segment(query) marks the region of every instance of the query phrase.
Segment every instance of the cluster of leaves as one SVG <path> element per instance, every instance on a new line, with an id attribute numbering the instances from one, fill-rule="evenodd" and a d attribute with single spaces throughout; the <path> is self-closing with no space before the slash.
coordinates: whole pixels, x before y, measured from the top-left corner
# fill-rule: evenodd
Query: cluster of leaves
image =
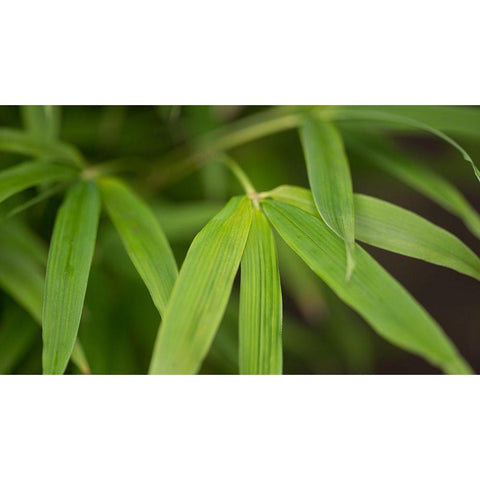
<path id="1" fill-rule="evenodd" d="M 480 237 L 480 217 L 455 186 L 425 165 L 409 158 L 380 132 L 420 130 L 449 142 L 471 165 L 478 179 L 480 173 L 469 155 L 444 132 L 478 138 L 480 114 L 476 109 L 449 107 L 285 107 L 268 109 L 216 129 L 200 106 L 196 108 L 193 141 L 175 148 L 160 161 L 137 165 L 153 191 L 200 167 L 207 173 L 208 188 L 221 196 L 227 167 L 244 187 L 245 195 L 233 196 L 217 214 L 218 204 L 177 209 L 174 205 L 151 207 L 114 172 L 132 169 L 133 160 L 89 163 L 74 145 L 60 141 L 60 108 L 35 106 L 22 108 L 24 129 L 0 128 L 0 148 L 13 163 L 0 171 L 0 202 L 8 202 L 14 195 L 36 188 L 36 195 L 6 210 L 0 229 L 0 286 L 43 327 L 42 365 L 44 374 L 64 374 L 70 361 L 86 374 L 100 334 L 95 328 L 80 341 L 78 337 L 96 241 L 103 206 L 136 270 L 145 285 L 161 319 L 157 332 L 142 332 L 154 342 L 148 369 L 151 374 L 191 374 L 199 372 L 209 353 L 244 374 L 282 374 L 284 349 L 309 349 L 302 338 L 295 346 L 295 332 L 283 327 L 281 269 L 291 278 L 287 284 L 299 296 L 308 294 L 297 263 L 284 253 L 285 243 L 338 298 L 362 316 L 378 334 L 399 347 L 420 356 L 446 373 L 465 374 L 473 371 L 435 320 L 357 241 L 442 266 L 480 280 L 480 259 L 461 240 L 442 228 L 412 212 L 378 198 L 354 193 L 345 145 L 358 158 L 389 173 L 460 218 L 474 235 Z M 241 168 L 226 152 L 266 135 L 297 128 L 305 158 L 310 189 L 284 185 L 259 193 Z M 1 364 L 7 372 L 34 336 L 34 327 L 13 308 L 0 336 L 0 346 L 7 345 Z M 56 216 L 48 250 L 23 219 L 22 212 L 66 190 Z M 186 230 L 197 233 L 179 269 L 170 241 Z M 229 313 L 229 300 L 239 268 L 242 276 L 236 308 Z M 230 336 L 221 334 L 221 321 L 235 329 L 238 316 L 238 348 Z M 109 281 L 101 276 L 94 286 L 102 297 L 102 284 Z M 107 309 L 116 300 L 105 299 Z M 30 158 L 18 163 L 18 156 Z"/>

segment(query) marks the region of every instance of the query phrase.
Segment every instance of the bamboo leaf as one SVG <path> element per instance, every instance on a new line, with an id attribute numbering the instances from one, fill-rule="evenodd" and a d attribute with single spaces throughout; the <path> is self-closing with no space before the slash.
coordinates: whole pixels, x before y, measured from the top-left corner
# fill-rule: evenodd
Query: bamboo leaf
<path id="1" fill-rule="evenodd" d="M 58 138 L 60 127 L 60 106 L 25 105 L 21 107 L 22 118 L 27 131 L 35 138 L 39 140 L 53 141 Z"/>
<path id="2" fill-rule="evenodd" d="M 452 146 L 454 148 L 460 153 L 465 161 L 470 164 L 478 181 L 480 181 L 480 170 L 466 150 L 452 138 L 440 130 L 430 125 L 411 118 L 397 115 L 385 112 L 381 112 L 373 110 L 350 110 L 334 110 L 332 116 L 337 120 L 350 120 L 355 119 L 379 121 L 396 124 L 404 124 L 422 131 L 427 132 L 441 139 Z"/>
<path id="3" fill-rule="evenodd" d="M 43 371 L 47 374 L 62 374 L 66 367 L 74 346 L 77 335 L 95 243 L 100 209 L 100 195 L 94 182 L 79 182 L 70 189 L 57 215 L 48 258 L 46 277 L 43 313 Z"/>
<path id="4" fill-rule="evenodd" d="M 1 202 L 13 195 L 35 185 L 45 182 L 59 181 L 64 180 L 71 179 L 77 174 L 76 170 L 64 165 L 50 163 L 36 162 L 26 162 L 0 172 L 0 202 Z"/>
<path id="5" fill-rule="evenodd" d="M 480 138 L 480 109 L 477 107 L 456 106 L 400 105 L 393 106 L 387 105 L 379 106 L 354 106 L 350 107 L 344 106 L 335 108 L 338 113 L 355 111 L 356 112 L 377 112 L 390 115 L 406 117 L 430 126 L 436 129 L 456 135 L 460 135 L 473 138 Z M 386 123 L 379 120 L 378 127 L 385 130 L 405 132 L 409 132 L 415 128 L 407 123 Z"/>
<path id="6" fill-rule="evenodd" d="M 241 264 L 241 280 L 239 322 L 239 344 L 240 374 L 282 374 L 282 300 L 277 255 L 274 238 L 268 221 L 259 209 L 254 210 L 251 227 Z"/>
<path id="7" fill-rule="evenodd" d="M 350 170 L 340 134 L 332 124 L 313 118 L 308 118 L 300 129 L 300 133 L 306 161 L 309 180 L 316 206 L 325 223 L 345 241 L 347 256 L 347 279 L 351 276 L 354 266 L 354 217 L 353 194 Z"/>
<path id="8" fill-rule="evenodd" d="M 162 203 L 154 206 L 153 210 L 166 236 L 170 242 L 181 241 L 186 241 L 190 242 L 193 238 L 208 222 L 212 218 L 221 210 L 221 204 L 214 202 L 189 202 L 187 203 Z"/>
<path id="9" fill-rule="evenodd" d="M 9 128 L 0 128 L 0 151 L 11 153 L 52 159 L 53 160 L 59 160 L 74 164 L 78 166 L 84 166 L 85 164 L 82 156 L 75 147 L 63 142 L 40 140 L 28 133 L 22 131 Z"/>
<path id="10" fill-rule="evenodd" d="M 267 198 L 263 203 L 263 208 L 274 227 L 286 242 L 341 299 L 363 316 L 378 333 L 394 344 L 421 356 L 447 373 L 460 374 L 471 373 L 471 369 L 442 330 L 430 316 L 396 280 L 359 246 L 355 246 L 356 267 L 349 282 L 345 280 L 343 269 L 346 255 L 342 240 L 332 232 L 320 218 L 311 215 L 296 207 Z"/>
<path id="11" fill-rule="evenodd" d="M 193 241 L 180 272 L 167 307 L 167 312 L 159 330 L 150 367 L 150 374 L 192 374 L 197 372 L 208 351 L 222 318 L 245 245 L 250 227 L 252 212 L 252 206 L 249 198 L 235 197 L 206 225 Z"/>
<path id="12" fill-rule="evenodd" d="M 462 242 L 454 235 L 414 213 L 385 201 L 364 195 L 355 195 L 355 212 L 357 239 L 371 245 L 449 268 L 474 278 L 480 281 L 480 259 Z"/>
<path id="13" fill-rule="evenodd" d="M 480 260 L 473 251 L 451 233 L 410 211 L 385 201 L 364 195 L 354 194 L 356 234 L 358 240 L 380 248 L 446 267 L 480 280 Z M 300 187 L 290 186 L 282 186 L 267 194 L 273 198 L 295 206 L 313 215 L 319 216 L 316 211 L 311 192 Z"/>
<path id="14" fill-rule="evenodd" d="M 361 160 L 372 163 L 433 201 L 449 212 L 461 219 L 473 234 L 480 238 L 480 216 L 455 186 L 424 164 L 411 159 L 396 149 L 388 142 L 378 138 L 352 136 L 350 133 L 347 137 L 348 145 Z"/>
<path id="15" fill-rule="evenodd" d="M 42 315 L 44 291 L 44 267 L 46 263 L 46 255 L 43 259 L 44 252 L 42 248 L 37 245 L 37 238 L 32 242 L 27 241 L 33 234 L 23 237 L 23 241 L 18 241 L 18 232 L 10 228 L 10 221 L 7 225 L 0 228 L 0 288 L 9 294 L 21 307 L 27 311 L 38 324 L 42 325 Z M 72 360 L 84 374 L 90 372 L 88 363 L 80 343 L 77 340 L 72 355 Z M 31 251 L 26 250 L 26 245 L 32 245 Z"/>
<path id="16" fill-rule="evenodd" d="M 155 305 L 163 318 L 167 303 L 178 273 L 176 262 L 169 244 L 162 229 L 148 206 L 141 200 L 124 184 L 112 177 L 99 180 L 102 196 L 109 214 L 133 263 L 148 289 Z"/>

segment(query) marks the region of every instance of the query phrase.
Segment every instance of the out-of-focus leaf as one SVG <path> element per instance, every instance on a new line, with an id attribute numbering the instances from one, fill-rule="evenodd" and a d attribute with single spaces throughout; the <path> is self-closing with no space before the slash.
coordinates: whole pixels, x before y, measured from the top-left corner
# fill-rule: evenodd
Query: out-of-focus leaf
<path id="1" fill-rule="evenodd" d="M 42 325 L 42 314 L 44 290 L 44 266 L 46 262 L 41 249 L 35 253 L 35 249 L 40 248 L 36 244 L 38 238 L 29 244 L 33 246 L 30 254 L 25 248 L 25 241 L 28 241 L 29 235 L 24 236 L 22 242 L 17 242 L 18 232 L 9 228 L 9 222 L 0 228 L 0 288 L 6 292 L 23 308 L 27 311 L 38 324 Z M 80 369 L 84 373 L 89 373 L 89 366 L 80 343 L 76 342 L 72 355 L 72 360 Z"/>
<path id="2" fill-rule="evenodd" d="M 197 372 L 212 342 L 224 312 L 245 245 L 250 227 L 252 215 L 252 206 L 249 198 L 235 197 L 206 225 L 194 240 L 187 254 L 168 304 L 166 315 L 161 325 L 156 342 L 150 367 L 150 374 L 192 374 Z"/>
<path id="3" fill-rule="evenodd" d="M 32 261 L 46 267 L 48 250 L 44 242 L 23 222 L 18 219 L 11 219 L 0 223 L 0 246 L 7 251 L 11 249 L 19 253 L 32 259 Z"/>
<path id="4" fill-rule="evenodd" d="M 347 253 L 347 278 L 351 277 L 355 262 L 353 253 L 355 237 L 354 232 L 354 212 L 352 184 L 348 162 L 341 137 L 337 130 L 332 124 L 313 118 L 307 118 L 300 130 L 301 138 L 307 166 L 309 181 L 317 209 L 325 222 L 331 229 L 344 239 Z"/>
<path id="5" fill-rule="evenodd" d="M 47 374 L 62 374 L 66 367 L 76 340 L 94 249 L 100 209 L 100 195 L 94 182 L 87 182 L 79 182 L 70 189 L 57 215 L 48 258 L 45 287 L 43 315 L 43 371 Z"/>
<path id="6" fill-rule="evenodd" d="M 0 172 L 0 202 L 15 194 L 35 185 L 45 182 L 61 181 L 73 178 L 78 172 L 68 166 L 58 164 L 39 162 L 27 162 L 7 169 Z"/>
<path id="7" fill-rule="evenodd" d="M 455 186 L 424 164 L 411 159 L 397 149 L 387 141 L 379 138 L 354 136 L 350 134 L 346 137 L 348 147 L 362 160 L 371 163 L 426 196 L 449 212 L 461 219 L 472 233 L 480 238 L 480 216 Z"/>
<path id="8" fill-rule="evenodd" d="M 268 221 L 260 210 L 255 209 L 248 239 L 241 264 L 241 280 L 239 322 L 239 362 L 241 374 L 282 374 L 282 301 L 277 256 L 274 238 Z"/>
<path id="9" fill-rule="evenodd" d="M 50 141 L 56 140 L 58 138 L 60 127 L 60 106 L 25 105 L 21 107 L 22 118 L 27 131 L 35 138 L 39 140 Z"/>
<path id="10" fill-rule="evenodd" d="M 7 308 L 3 315 L 3 320 L 0 326 L 0 374 L 6 374 L 10 372 L 26 353 L 32 345 L 37 334 L 39 334 L 38 326 L 25 317 L 26 314 L 19 310 L 14 308 Z"/>
<path id="11" fill-rule="evenodd" d="M 222 207 L 221 204 L 213 202 L 193 202 L 191 203 L 163 203 L 153 206 L 153 210 L 161 226 L 170 242 L 181 241 L 191 241 L 196 234 L 219 212 Z"/>
<path id="12" fill-rule="evenodd" d="M 346 282 L 343 270 L 346 254 L 342 240 L 329 229 L 322 219 L 309 214 L 296 207 L 267 198 L 263 203 L 264 210 L 275 228 L 287 243 L 338 296 L 365 318 L 378 333 L 394 344 L 421 356 L 447 373 L 458 374 L 472 373 L 471 369 L 442 330 L 430 316 L 397 281 L 360 247 L 356 245 L 356 267 L 350 281 Z"/>
<path id="13" fill-rule="evenodd" d="M 84 161 L 82 156 L 74 146 L 60 142 L 51 142 L 38 139 L 28 133 L 18 130 L 7 128 L 0 128 L 0 151 L 37 157 L 44 159 L 58 160 L 77 165 L 84 166 Z"/>
<path id="14" fill-rule="evenodd" d="M 446 267 L 480 280 L 480 259 L 462 242 L 452 234 L 414 213 L 390 203 L 370 196 L 354 194 L 355 210 L 356 234 L 358 240 L 380 248 Z M 316 215 L 312 194 L 307 189 L 291 186 L 281 186 L 269 193 L 272 198 L 298 207 L 311 214 Z"/>
<path id="15" fill-rule="evenodd" d="M 456 135 L 460 135 L 473 138 L 480 138 L 480 109 L 476 107 L 454 106 L 416 106 L 400 105 L 392 106 L 382 105 L 380 106 L 369 106 L 335 107 L 335 110 L 347 112 L 353 111 L 362 112 L 376 112 L 410 118 L 428 125 L 436 129 Z M 396 131 L 411 131 L 414 127 L 404 123 L 391 123 L 378 120 L 378 127 L 385 130 Z"/>
<path id="16" fill-rule="evenodd" d="M 452 138 L 440 130 L 428 124 L 413 119 L 384 112 L 380 112 L 373 110 L 334 110 L 332 116 L 337 120 L 350 120 L 354 119 L 379 121 L 396 124 L 404 124 L 417 129 L 431 134 L 441 139 L 450 145 L 460 153 L 465 161 L 470 164 L 478 181 L 480 181 L 480 171 L 473 159 L 463 147 Z"/>
<path id="17" fill-rule="evenodd" d="M 116 179 L 112 178 L 99 179 L 102 196 L 110 216 L 117 229 L 125 247 L 133 263 L 148 289 L 154 303 L 162 316 L 165 312 L 166 306 L 178 273 L 176 262 L 169 244 L 161 228 L 154 215 L 147 205 L 141 200 L 125 185 Z"/>

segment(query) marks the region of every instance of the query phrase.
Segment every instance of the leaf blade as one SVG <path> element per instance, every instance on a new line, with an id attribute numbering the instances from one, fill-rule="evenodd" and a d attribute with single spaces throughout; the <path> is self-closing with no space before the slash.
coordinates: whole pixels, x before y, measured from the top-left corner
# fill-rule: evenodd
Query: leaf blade
<path id="1" fill-rule="evenodd" d="M 348 146 L 353 149 L 360 159 L 373 164 L 436 203 L 447 211 L 461 219 L 469 230 L 480 239 L 480 216 L 457 188 L 447 180 L 424 164 L 411 159 L 385 140 L 377 138 L 360 138 L 350 134 L 346 137 Z"/>
<path id="2" fill-rule="evenodd" d="M 454 235 L 411 211 L 385 201 L 365 195 L 354 194 L 355 208 L 355 218 L 357 239 L 373 246 L 448 268 L 480 280 L 480 260 L 473 251 Z M 311 192 L 304 188 L 292 186 L 282 186 L 268 193 L 272 198 L 297 207 L 313 215 L 317 215 Z"/>
<path id="3" fill-rule="evenodd" d="M 239 362 L 241 374 L 282 374 L 282 300 L 277 255 L 273 234 L 267 219 L 260 210 L 255 209 L 247 242 L 241 264 L 241 276 L 239 322 Z"/>
<path id="4" fill-rule="evenodd" d="M 168 304 L 166 315 L 160 327 L 156 341 L 150 367 L 150 374 L 192 374 L 197 372 L 211 344 L 224 312 L 247 239 L 252 213 L 251 201 L 247 198 L 235 197 L 209 222 L 195 238 L 188 252 Z"/>
<path id="5" fill-rule="evenodd" d="M 275 228 L 286 242 L 339 297 L 364 317 L 377 332 L 392 343 L 420 356 L 449 373 L 471 373 L 471 369 L 442 330 L 429 315 L 398 282 L 375 261 L 370 255 L 357 245 L 355 254 L 357 261 L 356 268 L 349 282 L 345 281 L 342 267 L 345 260 L 345 252 L 341 240 L 335 236 L 319 217 L 315 217 L 296 207 L 267 198 L 263 203 L 264 210 Z"/>
<path id="6" fill-rule="evenodd" d="M 102 197 L 108 212 L 137 271 L 142 278 L 149 291 L 153 301 L 163 318 L 166 306 L 178 274 L 177 265 L 170 246 L 166 237 L 155 216 L 146 204 L 141 200 L 125 185 L 116 179 L 111 178 L 99 180 Z"/>
<path id="7" fill-rule="evenodd" d="M 54 141 L 58 138 L 60 127 L 60 106 L 34 105 L 23 105 L 21 108 L 23 122 L 27 131 L 34 137 L 40 140 Z"/>
<path id="8" fill-rule="evenodd" d="M 2 202 L 11 196 L 35 185 L 45 182 L 66 180 L 74 177 L 77 172 L 73 169 L 64 165 L 50 163 L 32 162 L 26 162 L 7 169 L 0 172 L 0 202 Z"/>
<path id="9" fill-rule="evenodd" d="M 10 128 L 0 128 L 0 151 L 11 153 L 52 159 L 56 159 L 70 163 L 79 166 L 85 166 L 84 159 L 78 150 L 74 147 L 64 142 L 39 140 L 30 134 L 22 131 Z"/>
<path id="10" fill-rule="evenodd" d="M 41 326 L 42 322 L 42 315 L 44 291 L 44 268 L 46 264 L 46 253 L 37 243 L 38 239 L 34 238 L 33 242 L 24 236 L 23 241 L 18 241 L 18 234 L 25 234 L 25 227 L 18 232 L 2 225 L 0 236 L 0 287 L 6 292 Z M 79 341 L 77 341 L 71 358 L 83 373 L 90 373 L 88 362 Z M 33 233 L 30 233 L 29 237 L 33 237 Z M 30 250 L 25 250 L 28 245 Z"/>
<path id="11" fill-rule="evenodd" d="M 299 130 L 306 161 L 309 181 L 317 209 L 325 222 L 331 229 L 344 239 L 347 253 L 347 278 L 351 275 L 354 267 L 354 217 L 353 190 L 349 166 L 340 134 L 333 125 L 327 122 L 312 118 L 308 118 Z"/>
<path id="12" fill-rule="evenodd" d="M 48 258 L 43 309 L 43 369 L 45 374 L 63 374 L 74 347 L 79 326 L 94 248 L 100 210 L 100 197 L 96 184 L 90 182 L 79 182 L 70 189 L 57 215 Z"/>

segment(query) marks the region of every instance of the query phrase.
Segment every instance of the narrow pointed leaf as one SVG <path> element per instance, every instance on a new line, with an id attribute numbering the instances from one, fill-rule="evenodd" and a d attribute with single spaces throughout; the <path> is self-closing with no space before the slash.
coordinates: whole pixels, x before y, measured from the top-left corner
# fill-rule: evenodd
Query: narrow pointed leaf
<path id="1" fill-rule="evenodd" d="M 347 279 L 351 274 L 354 267 L 354 212 L 352 184 L 348 162 L 341 137 L 337 130 L 332 124 L 313 118 L 308 118 L 300 129 L 300 133 L 306 161 L 309 180 L 316 206 L 325 223 L 345 241 L 347 256 Z"/>
<path id="2" fill-rule="evenodd" d="M 52 141 L 40 140 L 28 133 L 18 130 L 7 128 L 0 128 L 0 152 L 12 153 L 25 155 L 59 160 L 81 166 L 85 164 L 82 156 L 75 147 L 65 143 L 56 141 Z"/>
<path id="3" fill-rule="evenodd" d="M 168 304 L 166 315 L 161 325 L 156 342 L 150 367 L 150 374 L 193 374 L 197 372 L 209 349 L 222 318 L 245 245 L 250 227 L 252 215 L 251 199 L 235 197 L 209 222 L 195 238 L 188 252 Z"/>
<path id="4" fill-rule="evenodd" d="M 23 105 L 21 109 L 23 121 L 27 131 L 34 137 L 39 140 L 43 140 L 52 141 L 58 138 L 60 126 L 60 106 L 34 105 Z"/>
<path id="5" fill-rule="evenodd" d="M 347 135 L 348 144 L 361 160 L 371 163 L 409 186 L 433 201 L 463 221 L 468 229 L 475 235 L 480 238 L 480 216 L 462 194 L 454 185 L 421 162 L 413 160 L 386 141 L 381 139 L 369 138 Z"/>
<path id="6" fill-rule="evenodd" d="M 282 374 L 282 301 L 276 248 L 272 231 L 268 221 L 259 209 L 254 210 L 251 228 L 241 264 L 241 281 L 239 319 L 239 360 L 241 374 Z"/>
<path id="7" fill-rule="evenodd" d="M 404 117 L 426 124 L 434 128 L 451 134 L 460 135 L 473 138 L 480 138 L 480 109 L 477 107 L 455 106 L 401 105 L 383 105 L 379 106 L 344 106 L 335 108 L 339 113 L 355 111 L 356 112 L 370 112 L 374 111 L 379 113 Z M 385 130 L 405 132 L 409 132 L 415 128 L 407 123 L 388 123 L 378 120 L 378 127 Z"/>
<path id="8" fill-rule="evenodd" d="M 321 218 L 312 216 L 299 208 L 267 198 L 263 203 L 264 210 L 275 228 L 286 242 L 335 293 L 348 305 L 358 312 L 381 335 L 394 344 L 421 356 L 447 373 L 462 374 L 471 373 L 471 369 L 442 330 L 430 316 L 398 282 L 366 252 L 360 247 L 356 245 L 356 267 L 349 282 L 345 280 L 344 273 L 345 251 L 342 240 L 330 230 Z"/>
<path id="9" fill-rule="evenodd" d="M 73 178 L 77 173 L 77 171 L 67 166 L 58 164 L 38 162 L 28 162 L 7 169 L 0 172 L 0 202 L 1 202 L 13 195 L 35 185 L 45 182 L 59 181 Z"/>
<path id="10" fill-rule="evenodd" d="M 347 119 L 345 120 L 357 119 L 389 122 L 408 125 L 421 131 L 427 132 L 441 139 L 450 145 L 460 153 L 465 161 L 470 164 L 478 181 L 480 181 L 480 171 L 473 159 L 465 149 L 456 141 L 442 131 L 430 125 L 411 118 L 384 112 L 379 112 L 374 110 L 368 111 L 364 111 L 352 110 L 348 111 L 334 110 L 333 113 L 334 118 L 338 120 Z"/>
<path id="11" fill-rule="evenodd" d="M 480 260 L 475 253 L 451 233 L 408 210 L 385 201 L 364 195 L 354 194 L 356 234 L 358 240 L 377 247 L 431 263 L 447 267 L 474 278 L 480 281 Z M 311 192 L 304 188 L 292 186 L 281 186 L 267 194 L 273 198 L 295 206 L 313 215 L 317 215 Z"/>
<path id="12" fill-rule="evenodd" d="M 62 374 L 66 367 L 74 346 L 78 331 L 95 243 L 100 209 L 100 195 L 94 182 L 79 182 L 70 189 L 57 215 L 48 258 L 46 277 L 43 316 L 43 369 L 45 374 Z"/>
<path id="13" fill-rule="evenodd" d="M 374 246 L 439 265 L 447 267 L 474 278 L 480 281 L 480 259 L 462 242 L 455 236 L 449 232 L 414 213 L 385 201 L 364 195 L 355 195 L 355 214 L 357 239 Z"/>
<path id="14" fill-rule="evenodd" d="M 29 243 L 33 249 L 29 251 L 25 249 L 25 242 L 30 237 L 25 235 L 22 242 L 18 242 L 18 232 L 2 226 L 0 230 L 0 288 L 9 294 L 21 307 L 27 311 L 38 324 L 42 325 L 42 314 L 44 291 L 44 269 L 46 262 L 46 254 L 43 258 L 44 253 L 42 248 L 37 245 L 37 240 Z M 80 369 L 84 373 L 89 373 L 89 366 L 81 345 L 77 340 L 71 359 Z"/>
<path id="15" fill-rule="evenodd" d="M 146 204 L 141 200 L 123 183 L 113 178 L 99 180 L 103 200 L 110 216 L 117 229 L 126 250 L 148 289 L 154 303 L 162 316 L 165 312 L 167 303 L 178 273 L 176 262 L 169 244 L 155 216 Z"/>

